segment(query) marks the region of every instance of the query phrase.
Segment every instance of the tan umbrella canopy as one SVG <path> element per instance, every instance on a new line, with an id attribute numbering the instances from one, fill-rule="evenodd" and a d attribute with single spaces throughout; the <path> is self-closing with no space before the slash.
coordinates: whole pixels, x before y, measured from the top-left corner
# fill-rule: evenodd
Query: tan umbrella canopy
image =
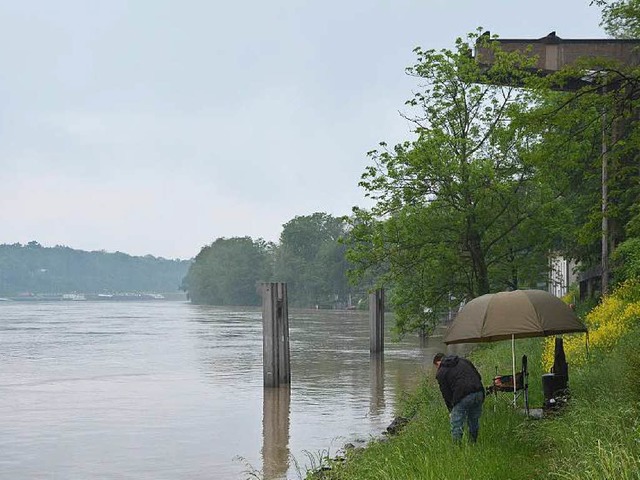
<path id="1" fill-rule="evenodd" d="M 514 291 L 483 295 L 472 300 L 462 308 L 444 337 L 444 344 L 490 342 L 515 338 L 538 337 L 577 332 L 586 332 L 587 328 L 564 302 L 550 293 L 540 290 L 516 290 Z"/>
<path id="2" fill-rule="evenodd" d="M 558 298 L 548 292 L 540 290 L 517 290 L 483 295 L 472 300 L 461 309 L 444 337 L 444 344 L 491 342 L 512 339 L 512 365 L 514 384 L 514 407 L 516 399 L 515 338 L 540 337 L 565 333 L 586 332 L 587 328 L 578 318 L 572 309 Z"/>

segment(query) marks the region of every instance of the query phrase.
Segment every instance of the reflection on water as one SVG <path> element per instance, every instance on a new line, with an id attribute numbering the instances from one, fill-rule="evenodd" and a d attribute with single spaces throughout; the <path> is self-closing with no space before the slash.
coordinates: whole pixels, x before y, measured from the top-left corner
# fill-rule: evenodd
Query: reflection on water
<path id="1" fill-rule="evenodd" d="M 262 454 L 264 479 L 268 480 L 285 478 L 289 467 L 289 422 L 291 391 L 289 385 L 284 387 L 264 388 L 263 407 L 263 443 Z"/>
<path id="2" fill-rule="evenodd" d="M 392 420 L 397 399 L 401 392 L 412 388 L 423 375 L 431 373 L 431 357 L 444 347 L 437 341 L 422 349 L 416 337 L 396 343 L 387 340 L 384 355 L 369 355 L 368 312 L 290 310 L 291 388 L 264 389 L 262 379 L 262 326 L 260 309 L 202 307 L 176 302 L 116 303 L 87 301 L 28 304 L 1 302 L 0 311 L 0 477 L 15 480 L 45 478 L 49 480 L 147 478 L 157 480 L 245 479 L 248 471 L 263 470 L 265 479 L 297 478 L 293 458 L 304 468 L 307 451 L 312 455 L 322 451 L 334 454 L 347 442 L 380 434 Z"/>
<path id="3" fill-rule="evenodd" d="M 371 395 L 369 411 L 370 415 L 378 416 L 383 411 L 385 406 L 384 389 L 384 353 L 370 353 L 370 389 Z"/>

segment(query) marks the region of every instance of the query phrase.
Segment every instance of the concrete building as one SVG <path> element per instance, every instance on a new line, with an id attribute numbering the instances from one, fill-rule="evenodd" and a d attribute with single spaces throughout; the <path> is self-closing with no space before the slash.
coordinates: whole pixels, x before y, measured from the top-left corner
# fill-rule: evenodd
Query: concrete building
<path id="1" fill-rule="evenodd" d="M 628 66 L 635 66 L 640 65 L 640 40 L 634 39 L 563 39 L 557 36 L 555 31 L 540 39 L 495 39 L 501 50 L 507 52 L 518 51 L 522 53 L 527 53 L 537 58 L 536 67 L 541 74 L 549 74 L 557 71 L 565 67 L 574 65 L 580 60 L 588 59 L 597 63 L 597 59 L 602 59 L 602 65 L 610 65 L 612 61 Z M 494 61 L 494 51 L 481 45 L 481 42 L 476 44 L 475 58 L 481 64 L 491 65 Z M 488 31 L 482 35 L 491 35 Z"/>

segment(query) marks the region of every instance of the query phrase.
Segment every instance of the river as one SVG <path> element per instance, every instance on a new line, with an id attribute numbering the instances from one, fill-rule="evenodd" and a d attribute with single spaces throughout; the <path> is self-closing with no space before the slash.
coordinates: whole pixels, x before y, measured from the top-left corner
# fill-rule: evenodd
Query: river
<path id="1" fill-rule="evenodd" d="M 420 347 L 417 339 L 386 343 L 383 359 L 370 359 L 367 312 L 294 310 L 289 311 L 292 389 L 262 389 L 262 330 L 260 309 L 208 307 L 165 301 L 131 302 L 53 302 L 0 302 L 0 479 L 36 479 L 76 480 L 96 479 L 152 479 L 157 480 L 244 479 L 256 474 L 265 479 L 295 478 L 322 453 L 335 454 L 347 441 L 366 440 L 381 433 L 393 418 L 397 398 L 430 371 L 430 358 L 441 346 Z"/>

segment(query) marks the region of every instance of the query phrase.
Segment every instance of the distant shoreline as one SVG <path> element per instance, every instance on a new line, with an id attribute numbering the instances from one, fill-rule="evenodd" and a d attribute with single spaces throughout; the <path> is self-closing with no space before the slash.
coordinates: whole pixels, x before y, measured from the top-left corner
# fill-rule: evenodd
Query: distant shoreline
<path id="1" fill-rule="evenodd" d="M 128 293 L 106 294 L 86 294 L 76 293 L 54 294 L 35 294 L 13 295 L 0 297 L 0 301 L 5 302 L 33 302 L 62 301 L 66 302 L 73 301 L 88 301 L 111 302 L 136 301 L 187 301 L 187 294 L 182 292 L 160 293 L 151 292 L 137 293 Z"/>

